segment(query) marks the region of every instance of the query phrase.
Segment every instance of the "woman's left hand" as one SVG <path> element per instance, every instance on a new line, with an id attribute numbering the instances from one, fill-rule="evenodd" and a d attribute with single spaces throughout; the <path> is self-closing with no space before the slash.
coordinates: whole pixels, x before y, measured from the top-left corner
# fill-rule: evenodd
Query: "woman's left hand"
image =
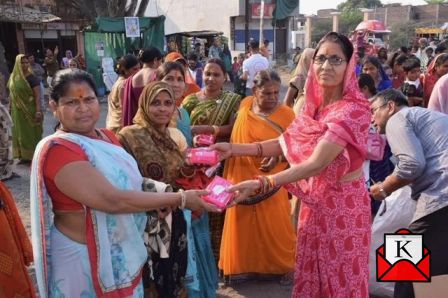
<path id="1" fill-rule="evenodd" d="M 213 134 L 214 132 L 214 130 L 212 126 L 206 125 L 195 125 L 191 127 L 191 129 L 192 135 L 205 134 Z"/>
<path id="2" fill-rule="evenodd" d="M 260 170 L 263 172 L 268 172 L 272 170 L 279 162 L 279 158 L 278 156 L 275 156 L 271 157 L 266 157 L 262 159 L 261 165 L 259 169 Z"/>
<path id="3" fill-rule="evenodd" d="M 229 205 L 228 207 L 232 207 L 237 204 L 251 196 L 255 195 L 260 188 L 260 182 L 257 180 L 248 180 L 239 183 L 227 189 L 228 192 L 234 192 L 236 195 L 234 199 Z"/>
<path id="4" fill-rule="evenodd" d="M 377 184 L 372 185 L 369 190 L 370 194 L 370 196 L 376 200 L 380 201 L 385 199 L 385 198 L 381 192 L 380 193 L 381 185 L 380 183 L 375 183 Z"/>

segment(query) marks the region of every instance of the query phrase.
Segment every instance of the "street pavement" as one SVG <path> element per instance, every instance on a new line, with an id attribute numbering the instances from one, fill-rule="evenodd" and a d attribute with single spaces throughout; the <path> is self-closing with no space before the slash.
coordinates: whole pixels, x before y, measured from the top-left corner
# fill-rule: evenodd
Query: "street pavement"
<path id="1" fill-rule="evenodd" d="M 277 298 L 290 297 L 291 293 L 291 286 L 285 286 L 276 281 L 254 281 L 228 286 L 224 286 L 221 282 L 217 293 L 218 297 L 227 297 L 238 298 L 243 297 Z M 29 201 L 30 183 L 30 164 L 16 164 L 14 172 L 21 176 L 19 178 L 15 178 L 4 182 L 12 192 L 16 202 L 21 218 L 28 233 L 31 234 Z M 44 137 L 53 133 L 57 122 L 49 108 L 47 108 L 44 118 Z M 279 69 L 278 71 L 282 81 L 282 86 L 280 94 L 280 100 L 284 99 L 289 78 L 289 69 Z M 98 123 L 97 127 L 105 127 L 105 121 L 107 113 L 107 98 L 100 98 L 101 110 L 101 117 Z M 224 88 L 231 91 L 232 85 L 228 82 Z M 33 274 L 32 269 L 30 274 Z"/>

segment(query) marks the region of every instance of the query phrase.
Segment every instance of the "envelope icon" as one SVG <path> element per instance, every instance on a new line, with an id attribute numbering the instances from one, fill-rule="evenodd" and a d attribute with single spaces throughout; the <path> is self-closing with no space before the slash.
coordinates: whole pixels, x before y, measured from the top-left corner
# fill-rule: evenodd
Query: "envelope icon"
<path id="1" fill-rule="evenodd" d="M 377 282 L 382 282 L 409 281 L 416 282 L 431 282 L 430 267 L 430 252 L 425 246 L 423 249 L 423 256 L 421 260 L 416 264 L 412 263 L 410 260 L 404 259 L 398 261 L 392 264 L 386 259 L 384 249 L 384 245 L 381 245 L 376 251 Z"/>

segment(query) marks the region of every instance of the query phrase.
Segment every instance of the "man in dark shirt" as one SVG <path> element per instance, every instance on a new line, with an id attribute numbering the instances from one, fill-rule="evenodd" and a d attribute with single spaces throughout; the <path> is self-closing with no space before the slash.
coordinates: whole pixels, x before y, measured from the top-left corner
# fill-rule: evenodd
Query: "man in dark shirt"
<path id="1" fill-rule="evenodd" d="M 59 69 L 59 64 L 57 60 L 58 51 L 58 47 L 56 46 L 53 53 L 50 49 L 46 49 L 46 56 L 44 62 L 44 66 L 46 67 L 47 73 L 47 83 L 49 87 L 50 87 L 54 76 Z"/>

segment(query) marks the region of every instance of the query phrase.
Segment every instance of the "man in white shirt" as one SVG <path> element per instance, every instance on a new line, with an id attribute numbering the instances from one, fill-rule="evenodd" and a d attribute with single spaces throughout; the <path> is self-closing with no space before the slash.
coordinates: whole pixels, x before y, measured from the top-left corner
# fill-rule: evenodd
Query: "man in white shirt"
<path id="1" fill-rule="evenodd" d="M 251 40 L 248 45 L 251 56 L 243 62 L 242 69 L 243 67 L 243 73 L 241 77 L 242 79 L 247 81 L 246 84 L 246 96 L 252 95 L 253 81 L 255 75 L 258 71 L 265 70 L 269 69 L 269 63 L 268 59 L 262 56 L 259 51 L 259 42 L 255 40 Z"/>

